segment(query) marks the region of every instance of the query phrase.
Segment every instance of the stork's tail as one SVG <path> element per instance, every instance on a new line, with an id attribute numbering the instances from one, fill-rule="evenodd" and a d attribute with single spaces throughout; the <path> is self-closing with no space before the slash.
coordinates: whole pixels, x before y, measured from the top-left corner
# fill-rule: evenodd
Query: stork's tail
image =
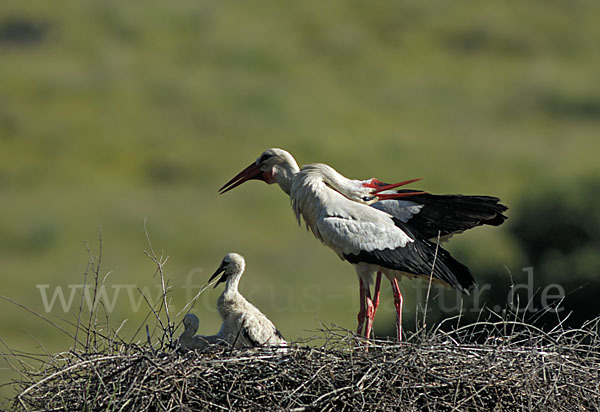
<path id="1" fill-rule="evenodd" d="M 442 237 L 465 231 L 474 227 L 484 225 L 499 226 L 508 218 L 503 213 L 507 211 L 508 207 L 500 203 L 500 198 L 489 196 L 445 195 L 422 194 L 413 196 L 410 200 L 423 206 L 419 212 L 410 219 L 410 225 L 426 238 L 433 239 L 437 237 L 439 232 Z"/>

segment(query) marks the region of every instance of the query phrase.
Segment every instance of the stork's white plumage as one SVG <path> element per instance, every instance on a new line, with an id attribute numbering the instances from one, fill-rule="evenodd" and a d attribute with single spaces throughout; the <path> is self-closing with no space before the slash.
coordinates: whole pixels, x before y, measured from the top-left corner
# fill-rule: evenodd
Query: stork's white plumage
<path id="1" fill-rule="evenodd" d="M 430 272 L 433 280 L 467 293 L 476 284 L 468 269 L 450 256 L 448 252 L 414 232 L 407 225 L 385 212 L 349 199 L 340 193 L 348 180 L 325 164 L 311 164 L 303 167 L 293 180 L 290 196 L 293 208 L 299 221 L 303 219 L 307 226 L 319 240 L 332 249 L 341 258 L 355 265 L 361 287 L 361 301 L 364 293 L 366 300 L 366 306 L 359 315 L 359 322 L 362 321 L 363 312 L 366 308 L 366 337 L 370 334 L 376 304 L 370 298 L 369 287 L 376 272 L 381 272 L 396 286 L 395 282 L 403 276 L 428 276 Z M 401 338 L 401 304 L 398 300 L 399 289 L 394 288 L 398 319 L 398 337 Z"/>
<path id="2" fill-rule="evenodd" d="M 217 335 L 221 339 L 238 348 L 264 346 L 286 346 L 287 343 L 280 332 L 268 318 L 258 309 L 241 295 L 238 290 L 238 285 L 245 268 L 245 259 L 237 253 L 230 253 L 225 256 L 216 272 L 211 276 L 210 281 L 222 274 L 215 286 L 226 281 L 225 289 L 218 299 L 217 309 L 222 319 L 222 325 Z"/>
<path id="3" fill-rule="evenodd" d="M 184 331 L 179 338 L 180 347 L 186 350 L 190 350 L 205 349 L 211 345 L 219 343 L 221 340 L 218 335 L 202 336 L 204 335 L 195 335 L 199 326 L 199 321 L 196 315 L 189 313 L 184 317 L 183 323 L 184 327 Z"/>
<path id="4" fill-rule="evenodd" d="M 359 323 L 358 332 L 360 336 L 366 318 L 365 336 L 369 336 L 375 312 L 379 302 L 379 288 L 382 272 L 378 272 L 373 300 L 371 299 L 369 286 L 374 271 L 381 269 L 391 281 L 397 314 L 397 335 L 401 338 L 402 297 L 396 279 L 403 275 L 423 275 L 430 272 L 436 246 L 430 241 L 440 236 L 444 240 L 453 234 L 481 225 L 500 225 L 506 218 L 502 213 L 507 209 L 497 198 L 486 196 L 435 195 L 413 190 L 390 191 L 396 187 L 419 180 L 415 179 L 391 185 L 383 183 L 376 179 L 354 180 L 345 177 L 326 165 L 311 165 L 303 167 L 301 173 L 294 158 L 286 150 L 271 148 L 262 153 L 257 160 L 220 188 L 220 192 L 224 193 L 251 179 L 262 180 L 270 184 L 276 183 L 291 197 L 297 217 L 303 217 L 309 229 L 324 243 L 335 251 L 342 258 L 354 264 L 359 275 L 361 307 L 358 317 Z M 447 252 L 440 248 L 436 269 L 433 274 L 433 279 L 466 292 L 475 284 L 467 268 L 449 256 Z"/>
<path id="5" fill-rule="evenodd" d="M 346 255 L 352 254 L 357 255 L 364 251 L 369 252 L 381 249 L 394 249 L 405 246 L 414 241 L 395 225 L 391 216 L 378 210 L 350 200 L 340 193 L 340 188 L 347 183 L 346 179 L 332 168 L 324 164 L 312 164 L 303 167 L 293 180 L 290 196 L 293 208 L 299 224 L 303 218 L 307 226 L 319 240 L 331 248 L 342 258 Z"/>

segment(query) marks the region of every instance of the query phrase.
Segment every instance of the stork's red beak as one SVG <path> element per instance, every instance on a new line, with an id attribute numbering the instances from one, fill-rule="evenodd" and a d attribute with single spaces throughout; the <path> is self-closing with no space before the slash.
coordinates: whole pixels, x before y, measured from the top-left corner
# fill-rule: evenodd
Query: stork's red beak
<path id="1" fill-rule="evenodd" d="M 251 164 L 229 181 L 225 184 L 219 189 L 219 193 L 223 194 L 249 180 L 255 179 L 258 180 L 266 180 L 260 170 L 259 166 L 254 162 Z"/>
<path id="2" fill-rule="evenodd" d="M 363 184 L 364 186 L 369 187 L 376 189 L 373 193 L 378 193 L 384 191 L 390 190 L 394 188 L 402 186 L 418 181 L 422 180 L 424 178 L 416 178 L 392 184 L 387 184 L 375 179 L 371 179 L 368 183 Z"/>
<path id="3" fill-rule="evenodd" d="M 379 200 L 395 199 L 413 196 L 427 194 L 427 192 L 423 191 L 409 191 L 411 192 L 391 193 L 387 194 L 385 193 L 381 193 L 376 195 Z"/>
<path id="4" fill-rule="evenodd" d="M 410 191 L 398 193 L 399 192 L 391 193 L 380 193 L 402 186 L 418 181 L 422 180 L 424 178 L 416 178 L 392 184 L 387 184 L 377 180 L 373 179 L 367 183 L 363 184 L 364 186 L 374 188 L 372 194 L 376 195 L 379 200 L 394 199 L 413 196 L 417 195 L 426 194 L 426 192 L 422 191 Z"/>

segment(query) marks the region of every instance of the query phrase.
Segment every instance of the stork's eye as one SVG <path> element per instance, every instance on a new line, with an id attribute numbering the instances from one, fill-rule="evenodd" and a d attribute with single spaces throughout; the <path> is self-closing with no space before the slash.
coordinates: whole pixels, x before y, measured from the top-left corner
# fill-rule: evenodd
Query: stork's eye
<path id="1" fill-rule="evenodd" d="M 264 162 L 273 156 L 273 154 L 267 153 L 263 153 L 258 160 L 258 162 L 256 163 L 260 164 Z"/>
<path id="2" fill-rule="evenodd" d="M 368 196 L 363 196 L 361 199 L 366 202 L 368 202 L 376 198 L 374 197 L 376 196 L 370 195 Z"/>

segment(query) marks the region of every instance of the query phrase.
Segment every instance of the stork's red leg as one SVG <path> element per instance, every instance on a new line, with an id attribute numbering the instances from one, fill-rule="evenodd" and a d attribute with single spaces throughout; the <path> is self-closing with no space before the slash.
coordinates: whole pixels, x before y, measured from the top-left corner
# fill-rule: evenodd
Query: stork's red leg
<path id="1" fill-rule="evenodd" d="M 382 274 L 379 270 L 377 273 L 375 287 L 373 297 L 373 303 L 374 309 L 373 316 L 374 316 L 377 310 L 379 305 L 380 289 Z"/>
<path id="2" fill-rule="evenodd" d="M 396 325 L 397 337 L 398 341 L 402 341 L 402 314 L 403 298 L 399 288 L 397 280 L 393 279 L 391 282 L 393 291 L 395 308 L 396 308 L 397 321 Z"/>
<path id="3" fill-rule="evenodd" d="M 375 311 L 373 302 L 371 298 L 370 293 L 368 286 L 366 288 L 366 320 L 365 337 L 368 339 L 370 336 L 372 329 L 374 318 Z"/>
<path id="4" fill-rule="evenodd" d="M 381 283 L 382 273 L 378 271 L 377 274 L 374 292 L 372 301 L 370 297 L 370 292 L 367 286 L 365 295 L 366 305 L 366 322 L 367 322 L 366 326 L 365 337 L 369 339 L 374 321 L 375 314 L 379 305 L 380 289 Z"/>
<path id="5" fill-rule="evenodd" d="M 359 312 L 357 317 L 358 321 L 357 336 L 362 336 L 363 326 L 365 321 L 366 309 L 366 304 L 365 306 L 366 298 L 366 294 L 367 290 L 363 281 L 359 276 L 360 307 Z"/>
<path id="6" fill-rule="evenodd" d="M 362 336 L 363 325 L 365 325 L 365 337 L 368 339 L 371 333 L 374 320 L 375 313 L 379 304 L 379 296 L 381 280 L 381 273 L 378 272 L 375 289 L 374 299 L 372 301 L 368 284 L 365 284 L 361 278 L 359 278 L 360 290 L 360 309 L 358 315 L 358 322 L 357 335 Z"/>

